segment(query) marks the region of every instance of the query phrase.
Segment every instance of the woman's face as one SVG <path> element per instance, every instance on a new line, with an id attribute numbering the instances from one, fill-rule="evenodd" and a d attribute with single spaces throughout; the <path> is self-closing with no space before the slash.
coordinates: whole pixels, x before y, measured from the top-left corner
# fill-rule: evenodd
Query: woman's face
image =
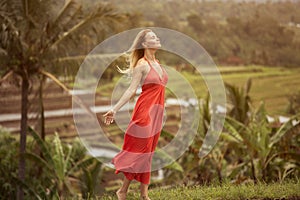
<path id="1" fill-rule="evenodd" d="M 161 47 L 160 40 L 156 35 L 154 32 L 148 32 L 145 36 L 144 43 L 143 43 L 145 48 L 148 48 L 157 49 Z"/>

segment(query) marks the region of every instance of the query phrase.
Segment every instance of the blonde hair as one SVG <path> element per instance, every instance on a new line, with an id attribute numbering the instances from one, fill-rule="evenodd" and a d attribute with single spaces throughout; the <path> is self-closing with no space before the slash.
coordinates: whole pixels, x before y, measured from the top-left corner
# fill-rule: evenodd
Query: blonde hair
<path id="1" fill-rule="evenodd" d="M 145 36 L 148 33 L 153 31 L 150 29 L 145 29 L 141 31 L 140 31 L 135 38 L 131 46 L 127 52 L 126 51 L 128 58 L 127 58 L 129 61 L 129 66 L 127 69 L 123 70 L 121 69 L 117 66 L 119 72 L 127 74 L 131 74 L 134 68 L 135 67 L 136 67 L 138 60 L 142 58 L 144 55 L 144 48 L 142 44 L 144 42 Z M 129 52 L 129 56 L 128 54 Z"/>

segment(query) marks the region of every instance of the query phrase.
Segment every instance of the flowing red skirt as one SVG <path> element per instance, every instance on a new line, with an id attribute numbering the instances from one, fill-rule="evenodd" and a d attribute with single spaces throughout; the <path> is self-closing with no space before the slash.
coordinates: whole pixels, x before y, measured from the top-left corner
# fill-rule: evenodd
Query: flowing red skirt
<path id="1" fill-rule="evenodd" d="M 115 174 L 123 172 L 127 179 L 132 180 L 134 179 L 142 183 L 146 184 L 150 183 L 151 168 L 152 158 L 159 139 L 162 127 L 164 110 L 164 105 L 165 85 L 168 79 L 166 72 L 162 67 L 165 76 L 161 79 L 151 65 L 151 68 L 142 86 L 142 92 L 139 97 L 134 108 L 130 122 L 124 136 L 124 141 L 122 149 L 111 161 L 115 166 L 116 169 Z"/>

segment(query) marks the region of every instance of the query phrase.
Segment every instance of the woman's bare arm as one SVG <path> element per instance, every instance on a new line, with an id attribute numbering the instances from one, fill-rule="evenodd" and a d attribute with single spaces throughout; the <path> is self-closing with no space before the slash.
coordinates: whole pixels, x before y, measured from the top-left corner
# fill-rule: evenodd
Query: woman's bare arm
<path id="1" fill-rule="evenodd" d="M 128 102 L 136 92 L 138 85 L 139 85 L 143 75 L 143 71 L 145 70 L 145 65 L 140 62 L 133 70 L 132 79 L 131 83 L 127 90 L 124 93 L 117 103 L 114 105 L 112 109 L 111 109 L 103 115 L 105 124 L 108 125 L 114 121 L 114 116 L 117 111 L 127 102 Z"/>
<path id="2" fill-rule="evenodd" d="M 114 105 L 113 110 L 116 112 L 126 103 L 131 99 L 136 92 L 137 88 L 140 83 L 141 79 L 143 75 L 144 65 L 138 65 L 133 69 L 132 80 L 129 87 L 128 88 L 116 104 Z"/>

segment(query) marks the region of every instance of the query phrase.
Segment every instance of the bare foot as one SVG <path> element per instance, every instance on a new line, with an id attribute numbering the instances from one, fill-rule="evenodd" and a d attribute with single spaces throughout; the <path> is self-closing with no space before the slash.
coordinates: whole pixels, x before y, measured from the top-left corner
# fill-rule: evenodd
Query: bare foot
<path id="1" fill-rule="evenodd" d="M 140 200 L 152 200 L 148 197 L 150 196 L 142 196 L 141 195 Z"/>
<path id="2" fill-rule="evenodd" d="M 126 200 L 126 192 L 121 192 L 119 189 L 116 193 L 116 194 L 118 198 L 118 200 Z"/>

